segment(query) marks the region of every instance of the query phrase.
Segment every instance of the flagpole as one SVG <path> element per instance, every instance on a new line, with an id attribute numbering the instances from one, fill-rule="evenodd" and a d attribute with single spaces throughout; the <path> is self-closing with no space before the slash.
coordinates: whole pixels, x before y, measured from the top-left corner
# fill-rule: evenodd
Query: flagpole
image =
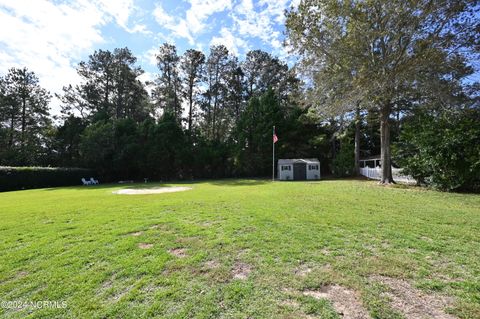
<path id="1" fill-rule="evenodd" d="M 274 181 L 275 171 L 275 141 L 273 137 L 275 134 L 275 126 L 273 126 L 272 143 L 272 150 L 273 148 L 272 157 L 272 182 Z"/>

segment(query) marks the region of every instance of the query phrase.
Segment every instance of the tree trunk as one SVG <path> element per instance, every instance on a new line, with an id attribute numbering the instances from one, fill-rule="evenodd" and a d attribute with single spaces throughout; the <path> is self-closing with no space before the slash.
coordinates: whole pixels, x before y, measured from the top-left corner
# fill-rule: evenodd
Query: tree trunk
<path id="1" fill-rule="evenodd" d="M 355 123 L 355 143 L 354 152 L 355 162 L 354 171 L 356 176 L 360 176 L 360 120 L 361 122 L 360 114 L 360 110 L 358 106 L 357 106 L 356 110 Z"/>
<path id="2" fill-rule="evenodd" d="M 182 115 L 180 111 L 180 107 L 178 99 L 178 95 L 177 86 L 175 83 L 174 88 L 174 114 L 177 121 L 181 124 L 181 115 Z"/>
<path id="3" fill-rule="evenodd" d="M 191 133 L 192 125 L 193 107 L 193 85 L 192 81 L 190 81 L 189 86 L 189 112 L 188 125 L 188 129 L 190 135 Z"/>
<path id="4" fill-rule="evenodd" d="M 336 139 L 335 135 L 332 135 L 331 141 L 332 145 L 331 144 L 332 150 L 332 159 L 335 160 L 336 156 Z"/>
<path id="5" fill-rule="evenodd" d="M 380 113 L 380 126 L 381 148 L 381 184 L 389 184 L 394 183 L 393 176 L 392 178 L 391 159 L 390 132 L 390 127 L 389 118 L 391 111 L 390 105 L 386 105 L 381 108 Z"/>
<path id="6" fill-rule="evenodd" d="M 22 110 L 21 129 L 21 142 L 22 152 L 25 141 L 26 123 L 26 98 L 24 95 L 22 98 Z"/>
<path id="7" fill-rule="evenodd" d="M 334 119 L 330 119 L 331 127 L 333 127 L 334 132 L 332 134 L 330 142 L 331 142 L 332 158 L 333 161 L 336 157 L 336 130 L 335 128 L 336 124 Z"/>
<path id="8" fill-rule="evenodd" d="M 216 122 L 217 102 L 217 98 L 215 95 L 213 109 L 212 132 L 212 137 L 215 141 L 216 137 Z"/>
<path id="9" fill-rule="evenodd" d="M 14 142 L 14 125 L 15 117 L 12 110 L 12 112 L 10 120 L 10 131 L 9 146 L 12 147 Z M 12 107 L 13 109 L 13 106 Z"/>

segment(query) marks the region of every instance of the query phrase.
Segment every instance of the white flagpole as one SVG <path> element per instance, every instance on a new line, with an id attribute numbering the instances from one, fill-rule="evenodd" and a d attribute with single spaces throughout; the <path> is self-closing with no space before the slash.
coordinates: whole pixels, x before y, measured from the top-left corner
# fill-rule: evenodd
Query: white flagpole
<path id="1" fill-rule="evenodd" d="M 275 131 L 275 126 L 273 126 L 272 143 L 273 148 L 272 157 L 272 182 L 274 181 L 275 177 L 275 143 L 274 139 Z"/>

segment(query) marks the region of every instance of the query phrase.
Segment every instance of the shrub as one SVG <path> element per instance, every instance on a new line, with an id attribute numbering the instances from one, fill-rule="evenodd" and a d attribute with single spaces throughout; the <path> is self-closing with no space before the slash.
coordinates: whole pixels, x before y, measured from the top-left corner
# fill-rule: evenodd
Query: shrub
<path id="1" fill-rule="evenodd" d="M 438 189 L 448 191 L 480 191 L 480 124 L 480 110 L 471 109 L 452 113 L 429 114 L 425 112 L 417 114 L 407 122 L 403 129 L 396 147 L 396 159 L 406 174 L 413 176 L 420 183 Z"/>
<path id="2" fill-rule="evenodd" d="M 96 176 L 93 170 L 80 168 L 61 168 L 39 167 L 0 167 L 0 191 L 6 191 L 37 188 L 63 186 L 77 185 L 81 183 L 81 178 L 83 177 L 88 178 Z"/>
<path id="3" fill-rule="evenodd" d="M 332 162 L 332 170 L 333 174 L 337 177 L 343 177 L 352 176 L 354 172 L 354 155 L 353 146 L 349 143 L 342 143 L 340 150 L 337 155 Z"/>

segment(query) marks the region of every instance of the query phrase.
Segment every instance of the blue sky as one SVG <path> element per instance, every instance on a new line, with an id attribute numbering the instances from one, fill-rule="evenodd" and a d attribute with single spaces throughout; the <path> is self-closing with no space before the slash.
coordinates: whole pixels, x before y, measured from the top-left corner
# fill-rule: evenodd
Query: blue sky
<path id="1" fill-rule="evenodd" d="M 0 75 L 5 74 L 9 67 L 27 67 L 38 75 L 43 86 L 53 93 L 60 92 L 63 85 L 76 84 L 80 80 L 75 69 L 79 61 L 85 60 L 97 49 L 111 49 L 128 46 L 138 58 L 138 64 L 147 72 L 141 77 L 144 81 L 153 79 L 157 71 L 155 63 L 155 54 L 162 43 L 167 42 L 176 44 L 180 55 L 188 48 L 200 49 L 206 53 L 212 44 L 224 44 L 233 53 L 242 58 L 250 49 L 261 49 L 285 59 L 289 59 L 288 51 L 282 44 L 284 37 L 284 9 L 298 6 L 299 0 L 163 0 L 157 1 L 133 0 L 0 0 Z M 58 111 L 59 105 L 55 98 L 52 102 L 53 112 Z M 467 80 L 471 81 L 478 80 L 478 71 Z"/>
<path id="2" fill-rule="evenodd" d="M 97 49 L 110 49 L 128 46 L 138 58 L 138 63 L 146 72 L 142 79 L 151 79 L 156 72 L 154 56 L 159 46 L 165 42 L 175 43 L 180 54 L 188 48 L 195 48 L 207 52 L 211 44 L 224 44 L 233 53 L 242 58 L 250 49 L 261 49 L 283 58 L 289 57 L 286 49 L 282 46 L 284 26 L 284 10 L 298 4 L 298 0 L 167 0 L 157 1 L 135 0 L 79 0 L 75 1 L 57 0 L 0 0 L 0 74 L 4 74 L 12 66 L 26 66 L 40 77 L 41 84 L 53 93 L 59 92 L 64 85 L 77 83 L 79 79 L 74 70 L 78 62 L 85 59 Z"/>

